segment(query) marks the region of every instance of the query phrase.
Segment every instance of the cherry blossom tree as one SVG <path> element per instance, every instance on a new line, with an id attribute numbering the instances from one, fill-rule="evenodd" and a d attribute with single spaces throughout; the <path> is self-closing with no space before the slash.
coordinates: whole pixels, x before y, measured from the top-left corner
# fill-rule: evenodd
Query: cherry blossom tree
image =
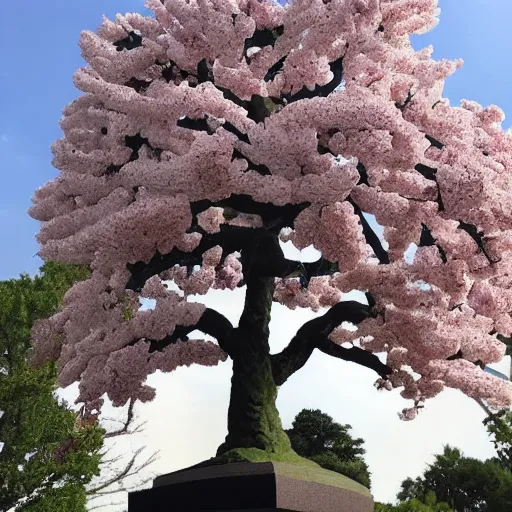
<path id="1" fill-rule="evenodd" d="M 469 100 L 454 108 L 442 95 L 444 80 L 461 66 L 463 61 L 433 60 L 431 46 L 415 52 L 408 35 L 425 33 L 438 23 L 437 0 L 294 0 L 284 7 L 269 0 L 146 0 L 155 17 L 128 14 L 104 21 L 97 33 L 83 32 L 79 46 L 88 65 L 74 73 L 74 84 L 84 94 L 66 107 L 60 123 L 65 136 L 52 146 L 58 177 L 36 191 L 30 214 L 42 223 L 38 239 L 42 259 L 90 266 L 93 276 L 68 291 L 62 311 L 33 327 L 34 362 L 59 361 L 61 387 L 80 380 L 80 400 L 92 415 L 101 407 L 104 392 L 119 407 L 131 399 L 150 402 L 155 392 L 145 384 L 148 374 L 193 364 L 215 365 L 231 357 L 233 372 L 227 437 L 218 454 L 237 448 L 252 448 L 277 453 L 291 449 L 275 405 L 278 388 L 307 362 L 314 349 L 375 371 L 379 388 L 399 388 L 410 404 L 400 415 L 411 420 L 425 401 L 451 386 L 498 409 L 512 404 L 511 384 L 483 372 L 483 366 L 500 361 L 506 352 L 501 340 L 512 335 L 512 175 L 512 136 L 502 131 L 503 112 L 496 106 L 483 107 Z M 304 324 L 281 353 L 270 353 L 269 324 L 273 300 L 294 308 L 322 309 L 323 314 Z M 236 326 L 195 297 L 213 288 L 230 290 L 245 287 L 245 307 Z M 316 262 L 302 263 L 285 258 L 280 241 L 302 249 L 312 245 L 322 254 Z M 352 289 L 366 293 L 366 303 L 343 299 Z M 154 309 L 140 310 L 140 298 L 156 300 Z M 387 353 L 386 365 L 375 354 Z"/>

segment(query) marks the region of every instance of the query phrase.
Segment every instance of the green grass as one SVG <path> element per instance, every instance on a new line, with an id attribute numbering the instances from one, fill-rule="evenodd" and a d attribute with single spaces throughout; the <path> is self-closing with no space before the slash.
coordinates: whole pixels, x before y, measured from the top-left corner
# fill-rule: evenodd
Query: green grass
<path id="1" fill-rule="evenodd" d="M 220 462 L 232 463 L 235 462 L 252 462 L 256 463 L 267 462 L 272 462 L 277 474 L 294 479 L 322 484 L 345 489 L 360 493 L 371 498 L 371 493 L 367 488 L 347 477 L 338 473 L 324 469 L 317 464 L 300 456 L 291 450 L 284 453 L 270 453 L 254 448 L 238 448 L 227 452 L 217 459 Z"/>

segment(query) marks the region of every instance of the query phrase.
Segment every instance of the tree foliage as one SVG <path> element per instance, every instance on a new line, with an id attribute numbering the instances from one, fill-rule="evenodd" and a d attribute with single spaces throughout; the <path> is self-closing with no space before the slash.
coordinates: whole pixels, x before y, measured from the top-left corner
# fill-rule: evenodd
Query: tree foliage
<path id="1" fill-rule="evenodd" d="M 103 443 L 103 431 L 93 425 L 77 427 L 76 414 L 55 398 L 57 372 L 54 363 L 49 363 L 36 370 L 27 365 L 27 356 L 30 351 L 30 329 L 35 321 L 55 313 L 61 304 L 63 295 L 75 281 L 86 278 L 89 274 L 85 268 L 48 263 L 41 268 L 41 273 L 33 278 L 25 274 L 19 278 L 0 282 L 0 408 L 2 412 L 0 419 L 0 440 L 3 444 L 0 457 L 0 510 L 6 511 L 12 508 L 26 512 L 84 512 L 87 498 L 85 486 L 99 471 L 100 456 L 99 451 Z"/>
<path id="2" fill-rule="evenodd" d="M 503 412 L 491 415 L 483 421 L 487 425 L 487 429 L 490 435 L 498 456 L 498 462 L 509 471 L 512 472 L 512 412 L 508 411 L 503 411 Z"/>
<path id="3" fill-rule="evenodd" d="M 31 355 L 30 332 L 34 322 L 57 312 L 61 306 L 64 295 L 75 282 L 86 278 L 91 274 L 85 267 L 46 263 L 34 277 L 23 274 L 18 278 L 0 282 L 0 353 L 4 355 L 0 360 L 0 409 L 3 413 L 0 418 L 0 440 L 4 443 L 0 454 L 0 480 L 5 483 L 0 489 L 0 510 L 5 511 L 14 506 L 25 512 L 84 511 L 86 502 L 97 502 L 106 496 L 117 495 L 134 486 L 127 486 L 128 479 L 138 474 L 155 460 L 155 453 L 148 456 L 140 449 L 126 459 L 119 457 L 112 458 L 108 456 L 109 449 L 104 449 L 104 440 L 141 431 L 142 424 L 134 427 L 134 401 L 129 404 L 126 418 L 120 428 L 107 430 L 70 409 L 65 401 L 59 401 L 55 393 L 57 386 L 56 363 L 48 363 L 37 369 L 28 364 Z M 137 484 L 146 483 L 139 478 Z"/>
<path id="4" fill-rule="evenodd" d="M 414 498 L 409 499 L 396 505 L 377 503 L 376 502 L 374 511 L 377 512 L 454 512 L 447 503 L 438 502 L 434 493 L 429 491 L 424 497 L 424 501 Z"/>
<path id="5" fill-rule="evenodd" d="M 397 497 L 400 501 L 408 501 L 412 499 L 416 499 L 424 503 L 431 492 L 441 501 L 448 503 L 457 512 L 506 512 L 512 510 L 512 473 L 501 465 L 499 460 L 489 459 L 485 461 L 463 456 L 460 450 L 445 445 L 443 453 L 436 456 L 434 462 L 429 466 L 422 476 L 414 480 L 408 479 L 402 483 L 402 488 Z"/>
<path id="6" fill-rule="evenodd" d="M 41 256 L 46 260 L 91 266 L 91 278 L 73 287 L 62 313 L 36 325 L 33 334 L 37 363 L 59 360 L 61 386 L 80 380 L 80 396 L 89 411 L 100 408 L 105 392 L 116 406 L 131 400 L 152 401 L 155 391 L 146 385 L 148 374 L 192 364 L 213 365 L 233 359 L 232 393 L 228 414 L 228 434 L 219 454 L 238 448 L 255 448 L 274 453 L 290 449 L 275 405 L 278 389 L 318 351 L 376 372 L 379 388 L 400 388 L 409 405 L 400 416 L 412 420 L 425 402 L 449 386 L 501 408 L 512 404 L 512 385 L 482 371 L 485 365 L 500 361 L 506 350 L 499 337 L 512 335 L 510 276 L 510 226 L 512 219 L 511 136 L 500 127 L 505 115 L 499 108 L 466 101 L 453 108 L 442 95 L 444 82 L 463 62 L 432 59 L 432 48 L 416 51 L 407 36 L 428 31 L 439 22 L 436 0 L 401 1 L 381 0 L 292 1 L 284 7 L 270 0 L 246 0 L 190 2 L 147 0 L 154 17 L 131 14 L 104 21 L 96 33 L 84 31 L 79 44 L 87 65 L 74 74 L 74 83 L 84 94 L 65 108 L 61 125 L 65 136 L 52 146 L 59 177 L 36 191 L 30 214 L 40 222 Z M 273 301 L 290 307 L 329 308 L 323 315 L 304 324 L 280 353 L 270 353 L 269 326 Z M 189 297 L 216 289 L 230 290 L 244 286 L 247 295 L 238 325 Z M 286 258 L 279 242 L 291 241 L 299 250 L 312 245 L 322 254 L 317 261 L 304 263 Z M 364 291 L 367 303 L 341 300 L 344 292 Z M 138 310 L 141 297 L 155 300 L 154 309 Z M 189 339 L 194 330 L 217 340 Z M 416 246 L 413 262 L 405 261 L 404 252 Z M 368 214 L 383 228 L 384 244 Z M 343 321 L 357 325 L 357 332 L 343 328 Z M 388 352 L 385 365 L 375 353 Z M 164 281 L 172 281 L 177 291 L 171 291 Z"/>
<path id="7" fill-rule="evenodd" d="M 311 410 L 305 409 L 298 413 L 292 424 L 292 428 L 286 431 L 294 451 L 300 455 L 317 463 L 326 469 L 343 474 L 369 488 L 371 484 L 370 474 L 366 463 L 363 457 L 365 451 L 363 447 L 364 440 L 360 438 L 353 438 L 350 434 L 351 425 L 342 425 L 334 421 L 332 417 L 318 410 Z"/>

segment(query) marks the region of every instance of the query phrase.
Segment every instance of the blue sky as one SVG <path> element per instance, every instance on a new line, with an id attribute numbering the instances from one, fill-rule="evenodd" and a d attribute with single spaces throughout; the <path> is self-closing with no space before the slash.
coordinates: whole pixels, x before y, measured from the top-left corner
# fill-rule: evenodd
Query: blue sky
<path id="1" fill-rule="evenodd" d="M 38 249 L 34 236 L 39 225 L 26 214 L 33 191 L 57 174 L 51 165 L 50 144 L 61 135 L 58 123 L 62 108 L 78 95 L 72 83 L 72 73 L 83 64 L 77 44 L 80 30 L 96 28 L 100 24 L 102 13 L 112 18 L 116 12 L 143 11 L 143 0 L 92 0 L 82 1 L 54 0 L 50 1 L 26 0 L 21 10 L 19 2 L 0 1 L 0 19 L 4 21 L 0 35 L 0 113 L 0 171 L 4 177 L 0 193 L 0 235 L 3 241 L 3 249 L 0 254 L 0 279 L 13 277 L 24 271 L 31 273 L 36 272 L 41 262 L 35 255 Z M 447 81 L 445 94 L 455 105 L 463 97 L 485 104 L 495 103 L 511 116 L 505 122 L 505 127 L 512 126 L 512 100 L 509 93 L 512 80 L 512 68 L 509 63 L 509 57 L 512 53 L 512 40 L 506 36 L 512 14 L 512 2 L 508 0 L 471 0 L 463 3 L 456 0 L 441 0 L 442 15 L 441 22 L 435 30 L 414 40 L 416 47 L 434 44 L 436 58 L 464 58 L 466 65 Z"/>

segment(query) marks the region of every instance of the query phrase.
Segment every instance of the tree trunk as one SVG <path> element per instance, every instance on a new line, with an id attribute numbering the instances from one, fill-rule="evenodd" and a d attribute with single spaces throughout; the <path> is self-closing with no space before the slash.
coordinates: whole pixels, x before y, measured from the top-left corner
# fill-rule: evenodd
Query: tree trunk
<path id="1" fill-rule="evenodd" d="M 283 429 L 276 405 L 277 389 L 273 379 L 270 358 L 269 335 L 269 326 L 274 286 L 274 277 L 246 277 L 247 290 L 244 309 L 237 329 L 235 342 L 237 346 L 233 355 L 233 370 L 231 394 L 228 415 L 228 434 L 224 443 L 218 448 L 217 456 L 235 448 L 257 448 L 270 453 L 283 453 L 291 450 L 290 442 Z"/>

